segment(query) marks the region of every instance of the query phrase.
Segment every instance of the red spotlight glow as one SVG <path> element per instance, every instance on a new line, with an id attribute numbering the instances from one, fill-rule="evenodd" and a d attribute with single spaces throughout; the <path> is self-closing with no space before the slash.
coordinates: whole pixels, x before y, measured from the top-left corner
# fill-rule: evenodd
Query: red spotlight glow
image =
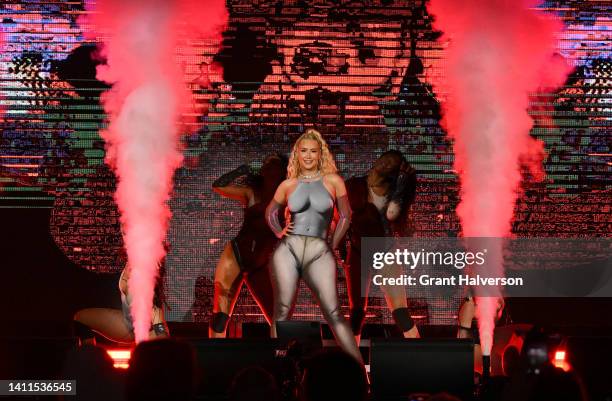
<path id="1" fill-rule="evenodd" d="M 552 362 L 554 366 L 561 369 L 566 372 L 570 370 L 571 368 L 566 358 L 567 358 L 567 354 L 565 350 L 556 350 L 555 354 L 554 352 L 554 357 Z"/>
<path id="2" fill-rule="evenodd" d="M 131 357 L 131 350 L 127 349 L 107 349 L 107 353 L 113 360 L 113 366 L 118 369 L 127 369 L 129 366 L 129 361 Z"/>

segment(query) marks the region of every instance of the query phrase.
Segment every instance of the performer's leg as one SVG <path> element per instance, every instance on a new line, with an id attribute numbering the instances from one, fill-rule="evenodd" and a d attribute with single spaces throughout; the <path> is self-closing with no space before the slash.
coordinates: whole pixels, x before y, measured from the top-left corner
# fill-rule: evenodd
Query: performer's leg
<path id="1" fill-rule="evenodd" d="M 276 322 L 287 320 L 293 305 L 296 296 L 299 277 L 299 260 L 297 255 L 302 254 L 304 245 L 302 237 L 294 236 L 287 236 L 279 244 L 272 257 L 270 268 L 270 276 L 273 289 L 274 300 L 273 315 L 271 327 L 271 338 L 277 338 L 276 326 Z"/>
<path id="2" fill-rule="evenodd" d="M 303 270 L 304 279 L 308 286 L 311 290 L 321 309 L 323 314 L 335 336 L 337 342 L 342 349 L 362 363 L 362 358 L 351 329 L 341 313 L 337 290 L 337 277 L 335 257 L 324 240 L 312 237 L 307 239 L 307 243 L 304 261 L 306 261 Z"/>
<path id="3" fill-rule="evenodd" d="M 467 296 L 463 301 L 460 307 L 457 318 L 458 320 L 458 329 L 457 338 L 470 338 L 474 337 L 473 332 L 473 325 L 476 315 L 476 305 L 475 298 L 471 296 Z M 496 322 L 501 319 L 505 305 L 505 300 L 501 297 L 497 299 L 497 307 Z"/>
<path id="4" fill-rule="evenodd" d="M 273 290 L 268 266 L 263 267 L 255 270 L 247 274 L 245 280 L 250 292 L 264 314 L 266 320 L 271 326 L 272 322 L 274 303 Z"/>
<path id="5" fill-rule="evenodd" d="M 475 338 L 474 351 L 474 365 L 475 371 L 482 372 L 482 350 L 479 338 L 478 327 L 473 327 L 473 323 L 476 315 L 476 306 L 475 299 L 471 296 L 466 297 L 461 305 L 458 315 L 458 329 L 457 338 Z M 505 302 L 503 298 L 499 298 L 496 321 L 500 319 L 505 305 Z"/>
<path id="6" fill-rule="evenodd" d="M 350 308 L 350 324 L 356 340 L 359 345 L 361 332 L 366 313 L 367 305 L 367 290 L 369 286 L 369 280 L 367 280 L 368 285 L 366 288 L 366 293 L 362 295 L 361 288 L 361 256 L 359 251 L 355 248 L 350 248 L 347 258 L 348 262 L 344 267 Z"/>
<path id="7" fill-rule="evenodd" d="M 84 324 L 76 320 L 76 314 L 72 323 L 73 331 L 73 335 L 78 338 L 80 346 L 85 345 L 96 345 L 95 332 L 91 328 Z"/>
<path id="8" fill-rule="evenodd" d="M 473 327 L 473 324 L 476 312 L 474 298 L 470 296 L 465 298 L 460 308 L 458 315 L 458 329 L 457 338 L 475 338 L 474 349 L 474 370 L 478 372 L 482 372 L 482 350 L 479 341 L 477 327 Z"/>
<path id="9" fill-rule="evenodd" d="M 99 334 L 115 342 L 130 343 L 134 341 L 134 337 L 133 333 L 126 324 L 122 311 L 117 309 L 101 308 L 91 308 L 78 311 L 74 316 L 74 320 L 90 328 Z"/>
<path id="10" fill-rule="evenodd" d="M 241 288 L 243 280 L 242 274 L 232 248 L 231 243 L 227 243 L 220 257 L 215 271 L 213 315 L 209 327 L 209 338 L 225 338 L 227 325 L 231 315 Z"/>
<path id="11" fill-rule="evenodd" d="M 458 329 L 457 338 L 472 338 L 472 322 L 475 316 L 475 305 L 474 301 L 472 297 L 466 297 L 463 302 L 459 310 L 458 317 Z"/>
<path id="12" fill-rule="evenodd" d="M 420 336 L 418 329 L 409 313 L 409 312 L 405 287 L 393 285 L 394 286 L 384 286 L 382 287 L 388 307 L 392 313 L 394 320 L 405 338 L 419 338 Z M 403 273 L 401 267 L 397 266 L 389 266 L 387 272 L 391 277 L 398 276 Z"/>
<path id="13" fill-rule="evenodd" d="M 88 332 L 95 332 L 113 341 L 123 343 L 130 343 L 134 341 L 134 334 L 127 325 L 122 311 L 117 309 L 103 308 L 90 308 L 78 311 L 74 316 L 75 333 L 81 340 L 81 344 L 91 344 L 95 345 L 95 339 Z M 151 330 L 149 333 L 149 339 L 164 338 L 169 336 L 169 331 L 164 318 L 163 309 L 154 306 L 152 313 L 152 319 Z"/>

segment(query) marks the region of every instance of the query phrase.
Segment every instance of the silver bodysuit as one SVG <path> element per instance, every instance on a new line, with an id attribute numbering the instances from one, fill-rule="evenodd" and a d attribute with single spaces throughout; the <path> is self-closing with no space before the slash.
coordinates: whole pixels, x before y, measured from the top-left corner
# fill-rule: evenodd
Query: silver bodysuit
<path id="1" fill-rule="evenodd" d="M 272 330 L 272 336 L 276 337 L 276 321 L 288 320 L 297 292 L 299 280 L 301 276 L 312 292 L 340 347 L 361 362 L 361 357 L 351 329 L 341 313 L 338 298 L 336 282 L 336 259 L 326 240 L 334 209 L 334 200 L 323 184 L 323 179 L 308 182 L 300 181 L 287 200 L 293 226 L 289 234 L 284 236 L 273 254 L 270 271 L 274 290 L 274 308 Z M 346 231 L 350 218 L 350 207 L 345 195 L 338 201 L 344 205 L 338 207 L 341 218 L 334 236 L 342 237 Z M 272 201 L 267 212 L 267 218 L 270 226 L 277 235 L 282 235 L 283 231 L 278 225 L 276 216 L 281 205 Z"/>
<path id="2" fill-rule="evenodd" d="M 288 206 L 291 213 L 291 220 L 294 224 L 291 234 L 293 234 L 317 237 L 325 239 L 327 236 L 327 231 L 330 225 L 333 213 L 334 202 L 329 192 L 325 187 L 322 178 L 312 182 L 300 181 L 297 186 L 288 199 Z"/>

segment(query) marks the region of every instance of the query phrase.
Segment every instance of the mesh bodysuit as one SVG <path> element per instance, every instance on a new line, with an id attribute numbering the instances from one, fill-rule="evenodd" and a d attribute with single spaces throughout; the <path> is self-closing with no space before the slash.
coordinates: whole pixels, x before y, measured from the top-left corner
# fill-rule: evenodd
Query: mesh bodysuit
<path id="1" fill-rule="evenodd" d="M 315 181 L 299 181 L 297 186 L 288 198 L 288 206 L 293 224 L 290 234 L 284 237 L 273 254 L 271 266 L 271 275 L 274 291 L 274 305 L 273 322 L 280 321 L 288 319 L 297 291 L 299 277 L 303 278 L 313 294 L 338 343 L 343 350 L 360 360 L 362 360 L 350 327 L 341 314 L 336 285 L 336 263 L 334 255 L 326 240 L 333 213 L 334 201 L 331 195 L 325 187 L 321 178 Z M 334 244 L 337 244 L 346 231 L 350 218 L 350 209 L 347 198 L 344 196 L 338 199 L 338 207 L 340 218 L 334 234 Z M 273 200 L 268 208 L 267 215 L 270 226 L 277 235 L 282 235 L 282 229 L 278 223 L 277 214 L 281 206 Z M 272 335 L 276 337 L 276 326 L 272 324 Z"/>

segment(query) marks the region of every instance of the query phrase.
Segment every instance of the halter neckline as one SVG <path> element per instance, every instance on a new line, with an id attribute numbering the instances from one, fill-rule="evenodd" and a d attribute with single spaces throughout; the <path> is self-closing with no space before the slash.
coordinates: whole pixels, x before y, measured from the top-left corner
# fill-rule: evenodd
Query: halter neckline
<path id="1" fill-rule="evenodd" d="M 323 177 L 323 175 L 319 175 L 321 176 L 310 178 L 305 178 L 297 177 L 298 181 L 300 182 L 304 182 L 309 183 L 314 182 L 321 181 Z"/>

